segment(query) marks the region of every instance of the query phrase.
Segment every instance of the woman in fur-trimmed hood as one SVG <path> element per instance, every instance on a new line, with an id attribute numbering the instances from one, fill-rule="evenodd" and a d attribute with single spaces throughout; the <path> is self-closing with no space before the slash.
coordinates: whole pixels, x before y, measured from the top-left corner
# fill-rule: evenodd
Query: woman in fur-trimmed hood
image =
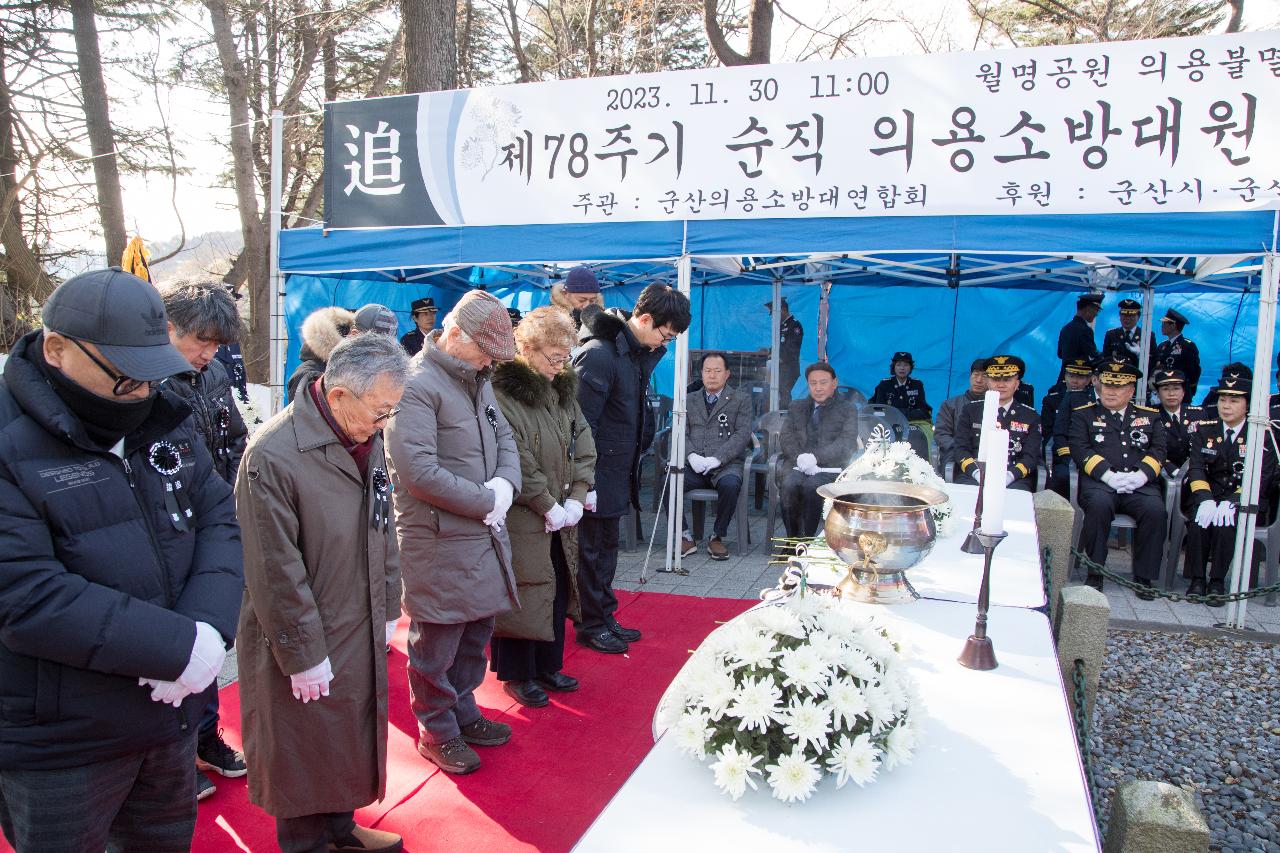
<path id="1" fill-rule="evenodd" d="M 337 345 L 350 331 L 354 323 L 354 314 L 349 310 L 335 306 L 319 308 L 309 315 L 302 324 L 300 356 L 302 360 L 287 382 L 288 399 L 292 401 L 299 386 L 313 381 L 323 374 L 330 354 Z"/>
<path id="2" fill-rule="evenodd" d="M 492 666 L 507 692 L 523 704 L 535 707 L 548 704 L 547 690 L 565 692 L 577 689 L 577 680 L 562 674 L 565 615 L 578 616 L 576 526 L 582 514 L 584 499 L 593 486 L 596 452 L 591 432 L 577 401 L 577 376 L 567 362 L 576 336 L 571 322 L 564 312 L 548 305 L 525 316 L 515 330 L 517 359 L 497 366 L 491 382 L 501 409 L 513 429 L 521 464 L 522 488 L 507 516 L 520 608 L 498 616 L 492 643 Z"/>

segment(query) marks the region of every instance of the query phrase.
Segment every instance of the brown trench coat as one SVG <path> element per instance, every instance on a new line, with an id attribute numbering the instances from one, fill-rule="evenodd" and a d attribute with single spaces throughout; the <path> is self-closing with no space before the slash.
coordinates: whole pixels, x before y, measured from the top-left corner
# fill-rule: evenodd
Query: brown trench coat
<path id="1" fill-rule="evenodd" d="M 251 801 L 278 818 L 357 809 L 385 796 L 388 723 L 385 623 L 400 616 L 399 562 L 394 527 L 373 528 L 378 468 L 386 469 L 381 438 L 375 438 L 366 481 L 362 483 L 355 463 L 323 418 L 309 394 L 300 392 L 296 401 L 254 434 L 240 466 L 236 485 L 237 513 L 242 522 L 246 582 L 237 643 L 242 722 Z M 334 673 L 330 695 L 304 705 L 292 696 L 289 676 L 319 664 L 327 655 Z"/>
<path id="2" fill-rule="evenodd" d="M 596 453 L 591 431 L 577 402 L 577 378 L 572 368 L 565 369 L 551 382 L 520 360 L 500 365 L 494 372 L 493 386 L 500 406 L 512 429 L 520 457 L 522 486 L 506 519 L 521 606 L 497 618 L 495 636 L 551 641 L 556 579 L 551 557 L 552 535 L 545 532 L 545 512 L 571 498 L 581 503 L 593 484 Z M 569 593 L 568 613 L 572 619 L 580 618 L 577 583 L 578 550 L 575 526 L 560 530 L 561 543 L 568 567 Z"/>

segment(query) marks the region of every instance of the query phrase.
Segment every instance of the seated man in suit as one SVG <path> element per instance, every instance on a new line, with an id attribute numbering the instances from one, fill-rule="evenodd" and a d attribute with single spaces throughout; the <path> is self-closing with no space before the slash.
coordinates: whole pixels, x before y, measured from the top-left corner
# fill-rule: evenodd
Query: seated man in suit
<path id="1" fill-rule="evenodd" d="M 818 528 L 823 500 L 815 491 L 818 487 L 834 480 L 839 471 L 848 465 L 858 449 L 858 417 L 854 406 L 834 396 L 838 386 L 835 369 L 828 363 L 818 362 L 806 367 L 805 374 L 810 394 L 806 398 L 792 401 L 780 435 L 783 470 L 781 488 L 781 509 L 787 536 L 792 538 L 811 537 Z"/>
<path id="2" fill-rule="evenodd" d="M 1015 393 L 1026 366 L 1023 360 L 1012 355 L 998 355 L 987 360 L 985 367 L 988 387 L 999 393 L 999 408 L 996 425 L 1009 432 L 1008 464 L 1005 483 L 1011 488 L 1032 492 L 1041 455 L 1041 437 L 1039 417 L 1033 408 L 1015 401 Z M 963 411 L 956 439 L 956 454 L 958 461 L 955 482 L 975 484 L 979 481 L 977 459 L 985 400 L 967 403 Z"/>
<path id="3" fill-rule="evenodd" d="M 1166 457 L 1164 428 L 1156 409 L 1132 403 L 1140 373 L 1137 367 L 1121 360 L 1099 366 L 1098 401 L 1082 405 L 1072 411 L 1069 438 L 1070 452 L 1079 472 L 1078 503 L 1084 516 L 1078 546 L 1096 564 L 1105 565 L 1111 526 L 1118 512 L 1135 518 L 1133 573 L 1135 582 L 1149 589 L 1137 592 L 1139 599 L 1154 600 L 1154 582 L 1159 576 L 1168 522 L 1158 480 Z M 1085 582 L 1101 591 L 1104 576 L 1091 572 Z"/>
<path id="4" fill-rule="evenodd" d="M 938 411 L 934 433 L 940 457 L 939 461 L 944 470 L 947 463 L 955 461 L 955 447 L 957 435 L 968 427 L 962 424 L 961 414 L 964 408 L 969 402 L 982 401 L 988 388 L 985 370 L 987 358 L 980 358 L 973 361 L 969 375 L 969 386 L 963 393 L 944 400 Z"/>
<path id="5" fill-rule="evenodd" d="M 1225 594 L 1225 578 L 1231 566 L 1236 537 L 1237 510 L 1240 504 L 1247 448 L 1256 433 L 1246 423 L 1251 383 L 1248 379 L 1227 378 L 1218 383 L 1217 418 L 1202 421 L 1192 436 L 1188 478 L 1194 511 L 1187 527 L 1184 575 L 1189 581 L 1188 594 Z M 1277 459 L 1272 443 L 1264 438 L 1259 496 L 1259 525 L 1269 514 L 1269 496 L 1277 476 Z M 1255 544 L 1255 566 L 1261 561 L 1261 544 Z M 1211 560 L 1212 567 L 1206 579 L 1206 563 Z M 1213 602 L 1207 606 L 1221 607 L 1225 602 Z"/>
<path id="6" fill-rule="evenodd" d="M 714 560 L 727 560 L 728 552 L 723 539 L 734 516 L 742 485 L 742 466 L 751 443 L 752 411 L 750 394 L 729 386 L 730 373 L 724 353 L 712 352 L 703 356 L 701 367 L 701 389 L 689 395 L 687 402 L 686 451 L 688 464 L 684 476 L 684 491 L 695 489 L 715 489 L 718 495 L 713 533 L 707 544 L 709 556 Z M 682 555 L 686 556 L 697 551 L 697 545 L 686 515 L 683 527 Z"/>

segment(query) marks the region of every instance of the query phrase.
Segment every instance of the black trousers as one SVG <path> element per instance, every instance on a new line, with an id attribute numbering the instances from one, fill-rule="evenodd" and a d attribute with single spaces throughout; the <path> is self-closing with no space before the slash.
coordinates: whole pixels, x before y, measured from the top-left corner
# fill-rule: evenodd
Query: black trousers
<path id="1" fill-rule="evenodd" d="M 1125 514 L 1135 518 L 1133 572 L 1135 577 L 1154 581 L 1159 578 L 1167 527 L 1167 521 L 1164 502 L 1156 485 L 1150 484 L 1131 494 L 1119 494 L 1103 484 L 1082 476 L 1079 488 L 1078 502 L 1084 515 L 1078 546 L 1094 562 L 1104 566 L 1107 558 L 1107 546 L 1112 522 L 1117 514 Z"/>
<path id="2" fill-rule="evenodd" d="M 576 625 L 577 631 L 584 635 L 596 634 L 605 629 L 617 608 L 617 600 L 612 588 L 616 573 L 619 547 L 619 517 L 602 518 L 594 515 L 584 515 L 578 526 L 578 546 L 579 550 L 578 585 L 581 608 L 581 622 Z M 630 524 L 630 507 L 623 519 Z"/>
<path id="3" fill-rule="evenodd" d="M 340 842 L 348 838 L 356 826 L 353 811 L 337 813 L 325 813 L 289 818 L 276 818 L 277 838 L 282 853 L 327 853 L 330 842 Z"/>
<path id="4" fill-rule="evenodd" d="M 1235 523 L 1224 526 L 1201 527 L 1193 519 L 1187 523 L 1183 576 L 1188 580 L 1225 580 L 1229 572 L 1234 552 L 1237 530 Z M 1265 545 L 1255 541 L 1250 586 L 1257 586 L 1260 566 L 1265 559 Z M 1206 579 L 1206 566 L 1209 562 L 1212 566 Z"/>
<path id="5" fill-rule="evenodd" d="M 500 681 L 529 681 L 541 675 L 558 673 L 562 668 L 565 637 L 565 623 L 569 593 L 568 569 L 560 533 L 556 532 L 551 536 L 550 553 L 555 572 L 555 591 L 552 616 L 553 641 L 542 641 L 518 638 L 494 637 L 491 642 L 491 667 Z"/>
<path id="6" fill-rule="evenodd" d="M 781 505 L 784 527 L 789 538 L 804 538 L 811 537 L 816 533 L 821 516 L 824 499 L 815 492 L 818 487 L 834 481 L 837 475 L 829 473 L 806 475 L 798 470 L 792 469 L 785 473 L 781 486 Z"/>
<path id="7" fill-rule="evenodd" d="M 684 479 L 685 494 L 694 489 L 713 489 L 717 492 L 716 515 L 713 527 L 713 536 L 722 539 L 727 535 L 729 525 L 736 512 L 738 500 L 742 486 L 742 478 L 738 472 L 727 473 L 721 476 L 718 482 L 714 482 L 710 476 L 686 469 Z M 683 527 L 685 537 L 691 539 L 695 538 L 693 529 L 689 522 L 689 516 L 685 512 Z M 666 509 L 670 501 L 670 491 L 664 498 L 663 508 Z"/>

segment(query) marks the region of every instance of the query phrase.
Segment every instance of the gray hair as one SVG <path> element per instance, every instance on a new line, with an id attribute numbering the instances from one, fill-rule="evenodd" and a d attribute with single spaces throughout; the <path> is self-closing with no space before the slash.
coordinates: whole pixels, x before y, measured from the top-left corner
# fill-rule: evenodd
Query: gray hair
<path id="1" fill-rule="evenodd" d="M 474 342 L 472 337 L 458 325 L 455 313 L 451 311 L 442 322 L 441 335 L 442 339 L 447 334 L 451 328 L 457 330 L 459 341 L 464 344 L 469 344 Z"/>
<path id="2" fill-rule="evenodd" d="M 408 371 L 409 357 L 401 345 L 391 336 L 379 334 L 361 334 L 345 338 L 332 350 L 327 361 L 324 378 L 326 388 L 343 387 L 358 396 L 366 395 L 381 376 L 386 376 L 398 386 L 403 386 Z"/>
<path id="3" fill-rule="evenodd" d="M 215 340 L 222 344 L 236 343 L 239 339 L 242 329 L 242 322 L 233 299 L 222 285 L 209 282 L 196 282 L 179 280 L 161 287 L 160 292 L 168 319 L 182 336 L 191 333 L 208 340 Z"/>

